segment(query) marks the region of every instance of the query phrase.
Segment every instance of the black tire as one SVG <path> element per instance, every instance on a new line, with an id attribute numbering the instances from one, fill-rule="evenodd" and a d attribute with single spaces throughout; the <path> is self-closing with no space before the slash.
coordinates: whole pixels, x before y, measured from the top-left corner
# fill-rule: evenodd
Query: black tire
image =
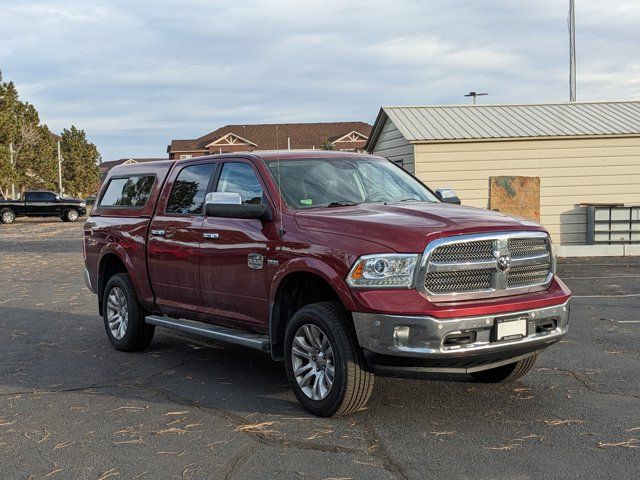
<path id="1" fill-rule="evenodd" d="M 531 370 L 535 363 L 539 354 L 535 354 L 516 362 L 499 367 L 491 369 L 473 373 L 471 375 L 474 381 L 481 383 L 507 383 L 515 380 L 523 376 Z"/>
<path id="2" fill-rule="evenodd" d="M 351 320 L 348 314 L 339 304 L 331 302 L 320 302 L 303 307 L 294 314 L 287 326 L 285 334 L 285 366 L 288 379 L 297 398 L 305 409 L 315 415 L 323 417 L 348 415 L 365 407 L 373 390 L 374 374 L 366 371 L 364 357 L 350 324 Z M 305 325 L 312 325 L 318 328 L 328 341 L 332 350 L 334 372 L 333 383 L 324 399 L 314 400 L 303 391 L 295 377 L 292 355 L 295 333 Z"/>
<path id="3" fill-rule="evenodd" d="M 11 224 L 15 222 L 15 214 L 12 209 L 8 208 L 6 208 L 1 211 L 0 212 L 0 222 L 6 224 Z"/>
<path id="4" fill-rule="evenodd" d="M 108 280 L 103 296 L 103 317 L 105 329 L 108 337 L 111 343 L 117 350 L 130 352 L 144 350 L 151 344 L 155 330 L 155 326 L 145 323 L 145 311 L 138 299 L 129 275 L 125 273 L 120 273 L 113 276 Z M 126 329 L 121 338 L 117 338 L 119 332 L 114 333 L 110 327 L 109 320 L 110 315 L 109 298 L 112 293 L 118 293 L 117 289 L 126 297 L 127 321 Z"/>
<path id="5" fill-rule="evenodd" d="M 63 220 L 63 221 L 72 222 L 78 221 L 80 217 L 78 210 L 74 208 L 70 208 L 64 213 Z"/>

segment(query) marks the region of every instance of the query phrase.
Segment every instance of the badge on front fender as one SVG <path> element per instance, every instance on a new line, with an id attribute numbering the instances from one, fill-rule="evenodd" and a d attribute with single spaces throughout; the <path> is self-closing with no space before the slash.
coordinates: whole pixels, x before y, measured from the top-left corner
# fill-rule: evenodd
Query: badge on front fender
<path id="1" fill-rule="evenodd" d="M 254 269 L 262 269 L 264 265 L 264 256 L 260 254 L 254 253 L 250 253 L 252 254 L 248 254 L 248 258 L 247 263 L 249 268 Z"/>

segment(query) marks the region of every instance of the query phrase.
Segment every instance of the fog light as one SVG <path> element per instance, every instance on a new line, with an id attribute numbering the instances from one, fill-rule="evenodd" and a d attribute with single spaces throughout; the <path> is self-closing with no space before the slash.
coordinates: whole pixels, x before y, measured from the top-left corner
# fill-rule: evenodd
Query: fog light
<path id="1" fill-rule="evenodd" d="M 400 347 L 407 346 L 409 342 L 410 326 L 398 326 L 394 328 L 393 337 L 395 347 Z"/>

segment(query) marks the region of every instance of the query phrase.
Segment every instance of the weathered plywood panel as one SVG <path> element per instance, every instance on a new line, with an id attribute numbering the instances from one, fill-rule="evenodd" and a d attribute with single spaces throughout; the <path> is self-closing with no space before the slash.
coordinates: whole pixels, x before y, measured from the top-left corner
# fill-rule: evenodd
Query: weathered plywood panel
<path id="1" fill-rule="evenodd" d="M 490 188 L 489 209 L 498 211 L 509 214 L 515 215 L 539 222 L 540 220 L 540 177 L 508 176 L 497 176 L 490 178 Z"/>
<path id="2" fill-rule="evenodd" d="M 576 207 L 581 202 L 607 202 L 640 203 L 640 137 L 620 137 L 616 138 L 600 138 L 506 141 L 497 142 L 492 141 L 440 143 L 415 145 L 416 176 L 433 188 L 448 187 L 455 188 L 464 204 L 489 209 L 489 178 L 501 176 L 540 177 L 540 220 L 549 230 L 555 241 L 565 244 L 585 243 L 586 217 L 585 209 Z"/>

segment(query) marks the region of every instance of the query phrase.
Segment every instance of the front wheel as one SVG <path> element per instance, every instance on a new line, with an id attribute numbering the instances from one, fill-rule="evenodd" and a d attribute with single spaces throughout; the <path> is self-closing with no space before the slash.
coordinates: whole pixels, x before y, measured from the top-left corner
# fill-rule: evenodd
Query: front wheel
<path id="1" fill-rule="evenodd" d="M 296 396 L 305 409 L 316 415 L 324 417 L 345 415 L 364 408 L 372 392 L 374 381 L 374 375 L 366 370 L 363 355 L 354 334 L 348 327 L 349 318 L 347 313 L 339 304 L 330 302 L 321 302 L 306 306 L 297 311 L 288 324 L 285 335 L 285 366 L 288 378 Z"/>
<path id="2" fill-rule="evenodd" d="M 68 210 L 67 210 L 63 216 L 63 218 L 62 216 L 63 221 L 72 222 L 76 222 L 79 218 L 79 213 L 76 209 L 72 208 Z"/>
<path id="3" fill-rule="evenodd" d="M 15 213 L 10 209 L 6 209 L 1 212 L 0 217 L 0 221 L 5 224 L 11 224 L 15 222 Z"/>
<path id="4" fill-rule="evenodd" d="M 150 344 L 153 338 L 155 327 L 146 323 L 144 309 L 138 299 L 129 275 L 124 272 L 111 277 L 106 286 L 103 296 L 103 316 L 105 328 L 110 341 L 117 350 L 132 352 L 146 349 Z"/>
<path id="5" fill-rule="evenodd" d="M 499 367 L 491 369 L 473 373 L 471 375 L 474 381 L 482 383 L 507 383 L 523 376 L 530 371 L 534 364 L 539 354 L 535 354 L 516 362 Z"/>

